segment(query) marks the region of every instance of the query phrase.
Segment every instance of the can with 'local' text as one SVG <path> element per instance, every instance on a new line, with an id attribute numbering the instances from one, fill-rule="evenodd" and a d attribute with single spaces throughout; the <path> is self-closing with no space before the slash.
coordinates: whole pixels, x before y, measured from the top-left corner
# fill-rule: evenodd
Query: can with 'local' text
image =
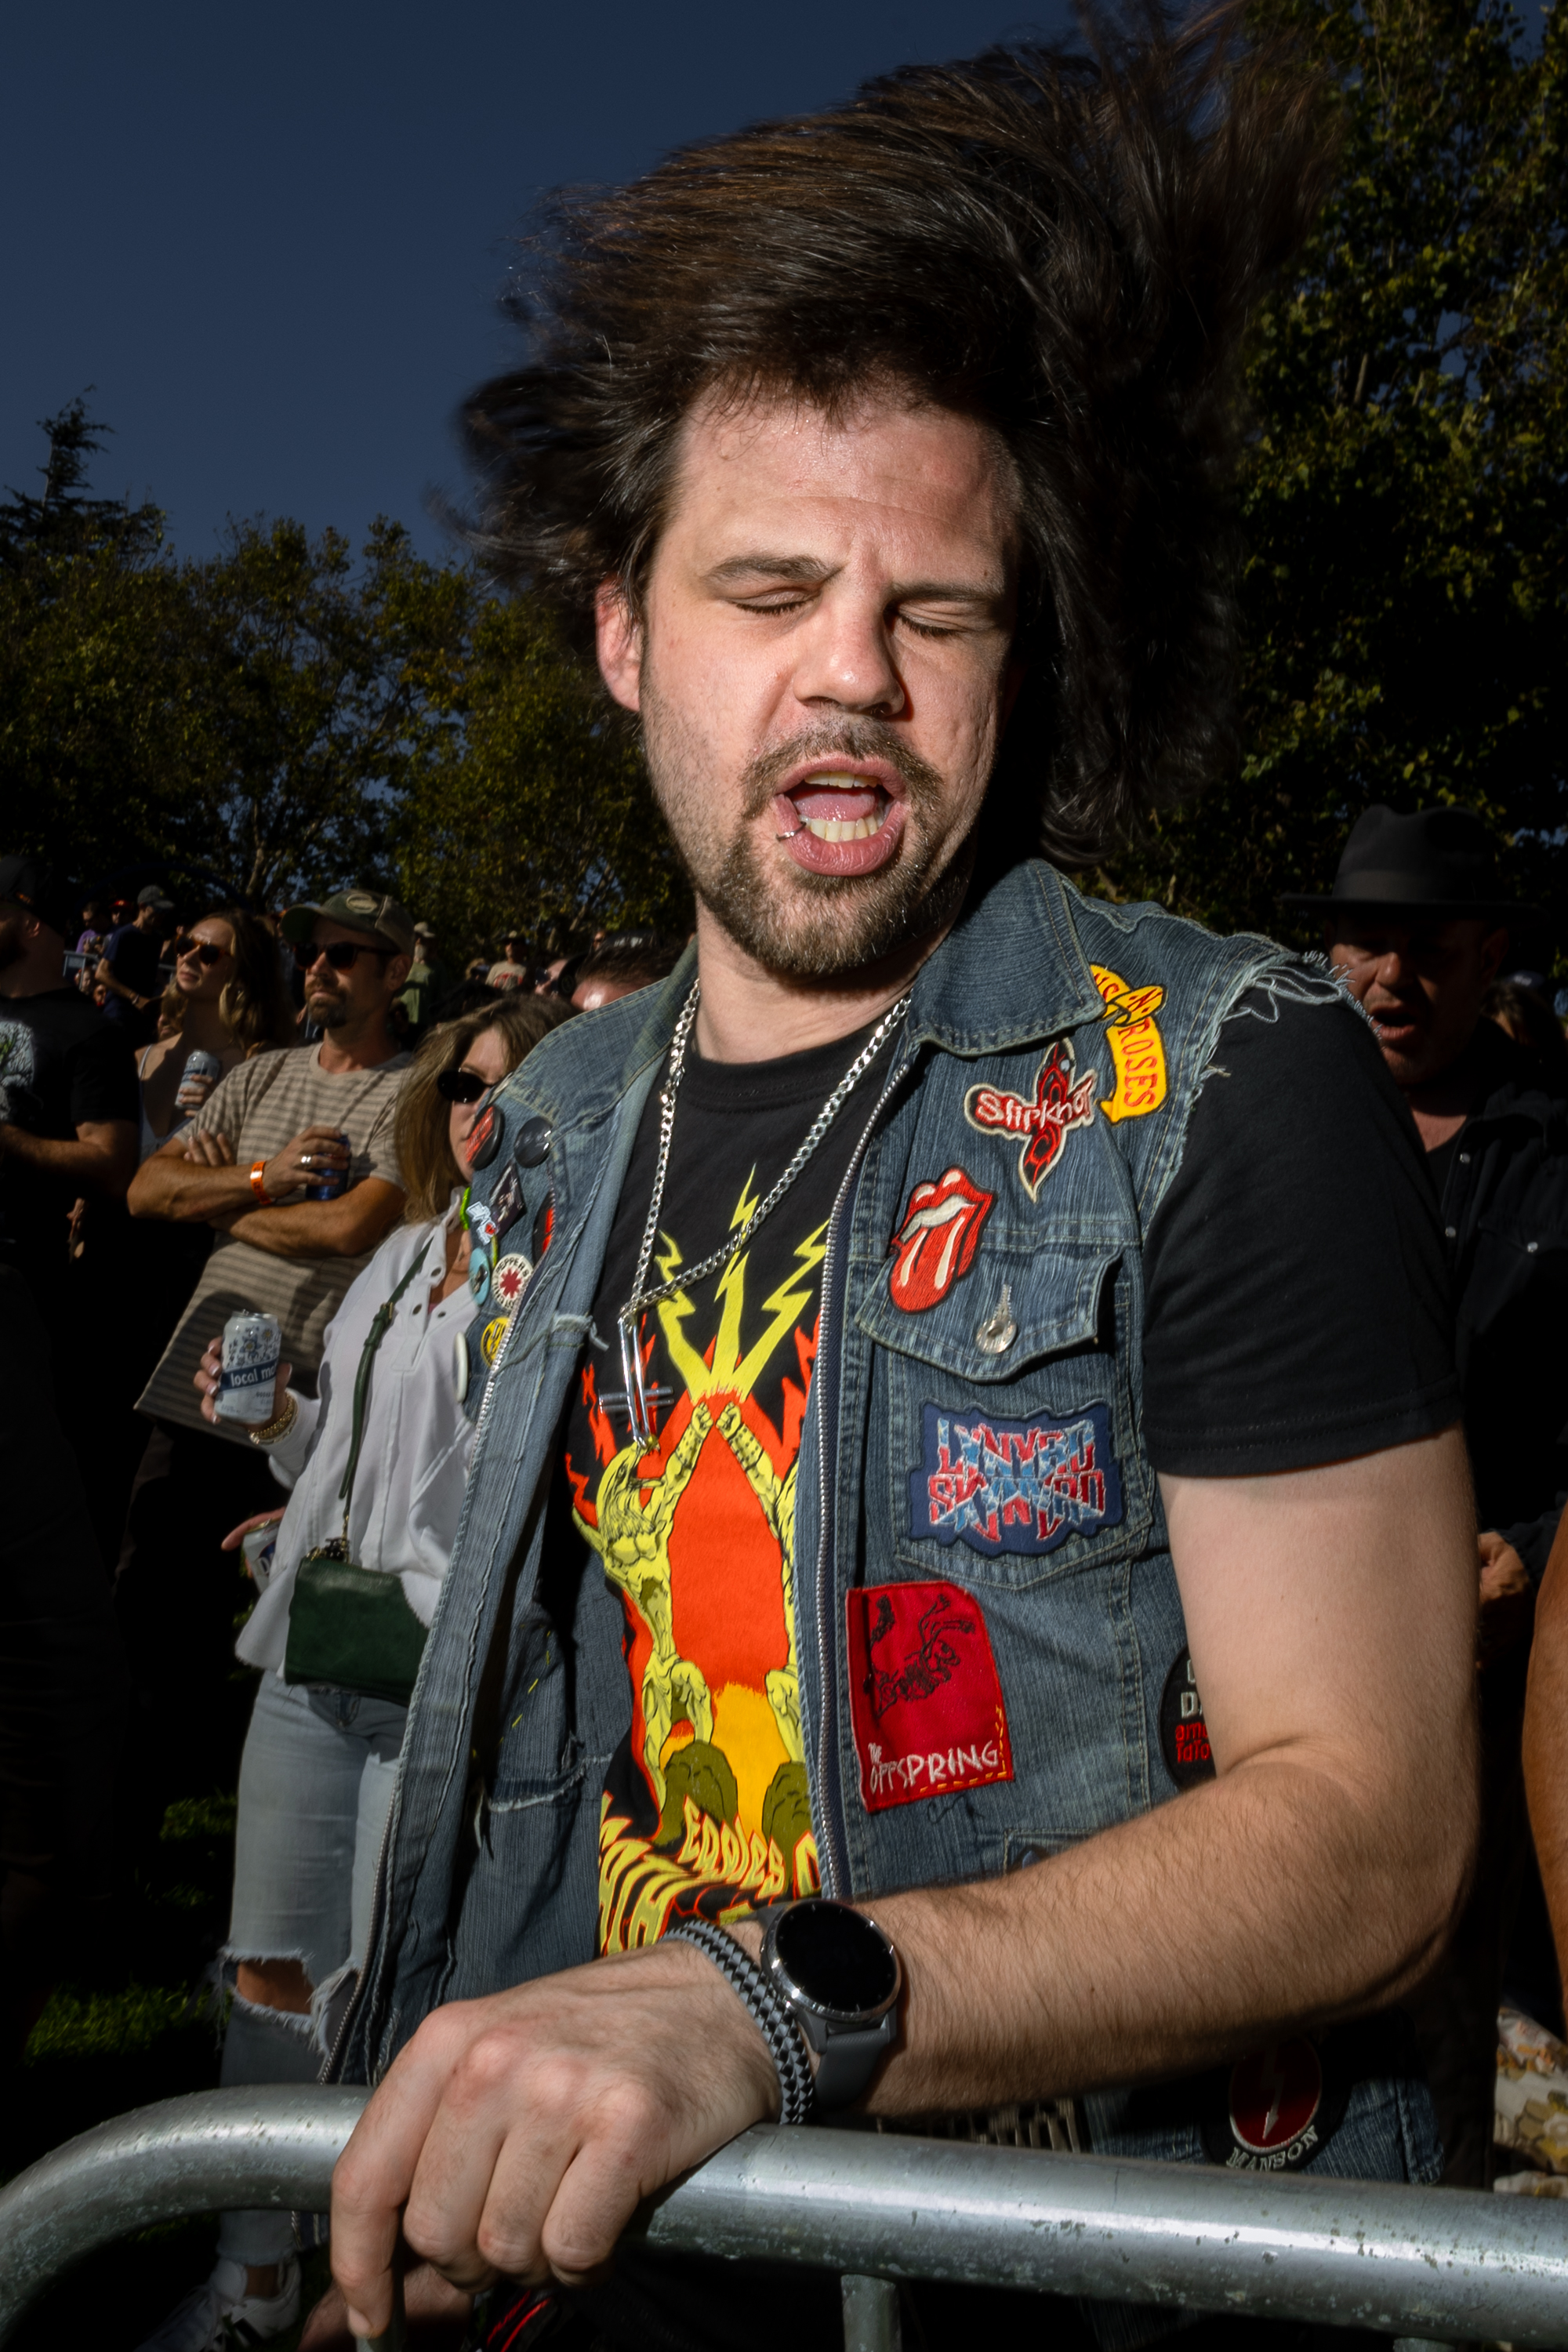
<path id="1" fill-rule="evenodd" d="M 214 1407 L 217 1416 L 248 1425 L 261 1426 L 273 1419 L 275 1386 L 281 1349 L 281 1326 L 276 1315 L 244 1309 L 228 1318 L 223 1328 L 220 1386 Z"/>

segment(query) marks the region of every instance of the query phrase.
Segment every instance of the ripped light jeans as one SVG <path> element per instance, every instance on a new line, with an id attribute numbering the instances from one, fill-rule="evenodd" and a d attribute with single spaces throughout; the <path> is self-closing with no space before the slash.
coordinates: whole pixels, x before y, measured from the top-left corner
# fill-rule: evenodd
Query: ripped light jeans
<path id="1" fill-rule="evenodd" d="M 289 1685 L 269 1671 L 260 1681 L 240 1769 L 232 1919 L 222 1959 L 231 1984 L 238 1963 L 299 1959 L 313 1992 L 309 2015 L 274 2011 L 234 1996 L 225 2042 L 220 2079 L 225 2086 L 315 2082 L 328 2050 L 348 1975 L 363 1960 L 381 1845 L 394 1791 L 407 1709 L 352 1692 Z M 258 2268 L 282 2261 L 295 2251 L 288 2212 L 225 2213 L 219 2234 L 219 2254 Z"/>

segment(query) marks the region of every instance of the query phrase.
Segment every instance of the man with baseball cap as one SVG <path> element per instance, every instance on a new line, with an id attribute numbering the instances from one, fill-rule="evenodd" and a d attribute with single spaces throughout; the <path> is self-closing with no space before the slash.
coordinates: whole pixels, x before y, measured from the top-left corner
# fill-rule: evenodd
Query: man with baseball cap
<path id="1" fill-rule="evenodd" d="M 110 1019 L 123 1029 L 133 1046 L 147 1043 L 154 1034 L 157 1000 L 160 994 L 159 966 L 165 919 L 174 911 L 174 904 L 155 883 L 139 890 L 133 920 L 116 929 L 107 940 L 94 977 L 108 991 L 104 1011 Z"/>
<path id="2" fill-rule="evenodd" d="M 194 1378 L 203 1352 L 237 1308 L 277 1314 L 295 1385 L 312 1394 L 326 1327 L 374 1249 L 402 1214 L 405 1197 L 392 1139 L 396 1100 L 407 1058 L 391 1025 L 392 1005 L 406 981 L 415 935 L 409 916 L 390 896 L 353 887 L 289 910 L 282 926 L 304 980 L 305 1011 L 322 1034 L 314 1046 L 258 1054 L 224 1076 L 193 1121 L 141 1165 L 128 1196 L 132 1215 L 211 1224 L 216 1237 L 186 1310 L 138 1403 L 166 1435 L 157 1476 L 143 1475 L 133 1504 L 116 1595 L 150 1750 L 159 1737 L 187 1741 L 192 1706 L 220 1706 L 241 1590 L 235 1563 L 220 1557 L 220 1538 L 248 1512 L 270 1507 L 277 1498 L 265 1457 L 238 1426 L 216 1432 L 201 1420 Z"/>
<path id="3" fill-rule="evenodd" d="M 1568 1106 L 1544 1090 L 1527 1056 L 1481 1007 L 1527 909 L 1501 889 L 1495 845 L 1479 817 L 1464 807 L 1436 807 L 1403 814 L 1376 803 L 1352 828 L 1329 895 L 1287 897 L 1289 910 L 1321 917 L 1325 950 L 1374 1027 L 1386 1065 L 1413 1114 L 1437 1194 L 1457 1311 L 1457 1363 L 1478 1503 L 1483 1613 L 1486 1835 L 1472 1902 L 1448 1963 L 1424 2001 L 1422 2022 L 1451 2181 L 1485 2186 L 1489 2160 L 1498 2005 L 1526 1843 L 1520 1781 L 1520 1722 L 1527 1649 L 1498 1655 L 1528 1624 L 1531 1585 L 1542 1578 L 1568 1479 L 1568 1356 L 1562 1344 L 1563 1270 L 1568 1259 Z"/>

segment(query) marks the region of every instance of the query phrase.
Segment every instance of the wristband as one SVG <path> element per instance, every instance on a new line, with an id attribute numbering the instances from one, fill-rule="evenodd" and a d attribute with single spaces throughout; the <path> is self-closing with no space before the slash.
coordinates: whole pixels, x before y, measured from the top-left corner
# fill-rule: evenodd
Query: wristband
<path id="1" fill-rule="evenodd" d="M 269 1448 L 283 1440 L 292 1429 L 298 1417 L 298 1402 L 292 1391 L 286 1391 L 282 1407 L 267 1424 L 247 1430 L 250 1444 L 258 1447 Z"/>
<path id="2" fill-rule="evenodd" d="M 684 1940 L 697 1947 L 715 1964 L 746 2007 L 763 2035 L 778 2075 L 781 2093 L 781 2122 L 789 2125 L 803 2123 L 809 2116 L 815 2103 L 814 2078 L 802 2038 L 791 2010 L 769 1980 L 729 1934 L 707 1919 L 685 1917 L 666 1931 L 663 1940 Z"/>
<path id="3" fill-rule="evenodd" d="M 264 1206 L 275 1205 L 271 1196 L 266 1192 L 264 1184 L 265 1159 L 258 1159 L 253 1162 L 249 1171 L 249 1181 L 253 1193 L 259 1203 Z"/>

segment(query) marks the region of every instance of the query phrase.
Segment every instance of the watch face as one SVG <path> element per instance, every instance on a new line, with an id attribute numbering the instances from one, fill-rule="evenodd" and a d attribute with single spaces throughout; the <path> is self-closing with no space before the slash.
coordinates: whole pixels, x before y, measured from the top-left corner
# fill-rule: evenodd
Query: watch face
<path id="1" fill-rule="evenodd" d="M 874 1926 L 851 1906 L 815 1897 L 791 1906 L 778 1916 L 773 1927 L 773 1948 L 785 1973 L 798 1990 L 814 2007 L 834 2016 L 864 2016 L 884 2008 L 899 1990 L 899 1968 L 891 1946 Z"/>

